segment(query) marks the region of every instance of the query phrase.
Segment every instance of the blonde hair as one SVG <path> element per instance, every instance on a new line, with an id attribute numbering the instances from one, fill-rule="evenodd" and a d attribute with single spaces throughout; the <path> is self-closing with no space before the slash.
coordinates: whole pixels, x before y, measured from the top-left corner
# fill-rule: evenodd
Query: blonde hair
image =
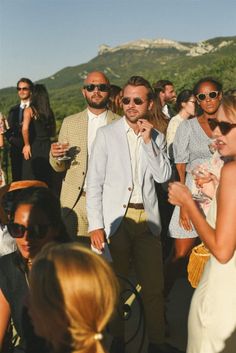
<path id="1" fill-rule="evenodd" d="M 101 334 L 109 320 L 113 312 L 117 300 L 118 286 L 117 281 L 110 266 L 100 257 L 89 250 L 75 243 L 70 244 L 50 245 L 45 247 L 35 259 L 30 276 L 30 309 L 36 333 L 45 338 L 52 346 L 55 352 L 80 352 L 97 353 L 104 352 L 101 342 L 102 335 Z"/>
<path id="2" fill-rule="evenodd" d="M 224 109 L 225 114 L 229 120 L 236 121 L 236 94 L 232 93 L 234 94 L 228 94 L 224 96 L 223 97 L 221 103 L 223 111 Z"/>

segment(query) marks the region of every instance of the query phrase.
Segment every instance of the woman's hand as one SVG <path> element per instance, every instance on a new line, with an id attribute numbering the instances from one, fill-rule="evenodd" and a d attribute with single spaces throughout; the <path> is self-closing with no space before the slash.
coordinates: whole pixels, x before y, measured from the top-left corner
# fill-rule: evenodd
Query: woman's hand
<path id="1" fill-rule="evenodd" d="M 180 216 L 179 220 L 180 226 L 184 229 L 188 231 L 192 231 L 192 225 L 189 218 L 186 207 L 185 207 L 192 198 L 192 195 L 188 187 L 179 182 L 175 182 L 173 183 L 169 183 L 169 187 L 168 190 L 169 194 L 168 196 L 168 200 L 171 204 L 180 206 Z"/>
<path id="2" fill-rule="evenodd" d="M 201 189 L 202 192 L 211 198 L 213 198 L 214 197 L 219 183 L 219 179 L 214 174 L 210 173 L 209 172 L 206 176 L 198 178 L 195 179 L 196 186 Z"/>
<path id="3" fill-rule="evenodd" d="M 168 190 L 168 200 L 171 204 L 175 205 L 182 206 L 186 205 L 191 198 L 192 200 L 192 195 L 188 187 L 179 182 L 175 182 L 173 183 L 169 183 Z"/>
<path id="4" fill-rule="evenodd" d="M 193 228 L 186 209 L 183 205 L 181 208 L 180 206 L 179 222 L 180 226 L 187 231 L 191 231 Z"/>
<path id="5" fill-rule="evenodd" d="M 25 160 L 29 160 L 31 157 L 31 149 L 30 145 L 24 145 L 22 152 L 24 156 L 24 158 Z"/>

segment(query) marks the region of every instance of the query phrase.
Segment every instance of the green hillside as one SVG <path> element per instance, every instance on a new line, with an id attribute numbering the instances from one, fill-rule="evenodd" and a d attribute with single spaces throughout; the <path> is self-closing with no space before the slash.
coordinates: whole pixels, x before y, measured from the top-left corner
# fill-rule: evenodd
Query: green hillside
<path id="1" fill-rule="evenodd" d="M 194 83 L 201 77 L 211 75 L 223 82 L 224 89 L 235 88 L 236 68 L 236 36 L 234 37 L 224 37 L 211 39 L 203 43 L 203 49 L 207 48 L 207 52 L 197 56 L 189 55 L 189 49 L 193 50 L 197 43 L 178 43 L 188 48 L 185 50 L 180 50 L 175 47 L 158 48 L 151 46 L 147 48 L 141 48 L 137 49 L 120 47 L 115 51 L 107 51 L 97 56 L 88 62 L 74 67 L 67 67 L 59 71 L 50 77 L 37 81 L 45 84 L 49 91 L 53 109 L 60 125 L 61 119 L 68 115 L 78 111 L 83 108 L 85 104 L 80 90 L 83 84 L 83 80 L 87 73 L 93 70 L 100 70 L 105 72 L 112 83 L 117 84 L 122 86 L 127 79 L 132 75 L 141 75 L 148 79 L 152 83 L 160 79 L 169 79 L 173 81 L 178 91 L 186 87 L 191 88 Z M 6 114 L 11 106 L 17 103 L 17 97 L 15 88 L 0 89 L 0 110 Z"/>

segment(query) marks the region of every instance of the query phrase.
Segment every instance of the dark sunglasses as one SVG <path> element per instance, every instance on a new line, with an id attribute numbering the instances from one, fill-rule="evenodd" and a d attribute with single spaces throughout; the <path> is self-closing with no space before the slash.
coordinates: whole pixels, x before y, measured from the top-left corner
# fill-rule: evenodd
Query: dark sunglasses
<path id="1" fill-rule="evenodd" d="M 91 92 L 95 90 L 96 87 L 99 91 L 104 92 L 108 92 L 110 90 L 110 86 L 107 84 L 87 84 L 89 85 L 84 85 L 84 87 L 83 88 L 87 90 L 89 92 Z"/>
<path id="2" fill-rule="evenodd" d="M 232 124 L 228 122 L 223 121 L 219 121 L 216 119 L 208 119 L 208 122 L 210 127 L 212 131 L 217 128 L 218 126 L 220 130 L 222 134 L 223 135 L 227 135 L 235 126 L 236 128 L 236 124 Z"/>
<path id="3" fill-rule="evenodd" d="M 27 87 L 17 87 L 17 91 L 21 91 L 21 90 L 25 91 L 29 91 L 30 89 Z"/>
<path id="4" fill-rule="evenodd" d="M 214 99 L 218 97 L 219 93 L 218 91 L 212 91 L 206 94 L 202 93 L 197 94 L 196 96 L 199 101 L 203 101 L 208 97 L 212 99 Z"/>
<path id="5" fill-rule="evenodd" d="M 41 239 L 43 239 L 46 235 L 51 225 L 50 224 L 46 224 L 40 225 L 42 224 L 37 224 L 27 227 L 17 223 L 11 222 L 7 224 L 8 231 L 13 238 L 22 238 L 27 230 L 30 236 L 30 237 L 36 239 L 36 238 Z"/>
<path id="6" fill-rule="evenodd" d="M 130 104 L 131 100 L 133 101 L 135 105 L 141 105 L 145 102 L 141 99 L 142 98 L 136 97 L 132 99 L 127 97 L 123 97 L 122 99 L 122 103 L 125 105 L 126 105 Z"/>

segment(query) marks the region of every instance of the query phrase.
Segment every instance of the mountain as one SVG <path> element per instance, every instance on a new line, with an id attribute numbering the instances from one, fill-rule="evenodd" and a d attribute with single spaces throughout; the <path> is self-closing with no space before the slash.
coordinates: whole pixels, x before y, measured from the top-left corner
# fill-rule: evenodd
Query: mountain
<path id="1" fill-rule="evenodd" d="M 76 112 L 84 107 L 85 103 L 80 90 L 83 84 L 83 81 L 88 72 L 95 70 L 101 70 L 108 76 L 111 82 L 122 86 L 131 75 L 142 75 L 152 83 L 160 79 L 169 79 L 176 85 L 177 92 L 184 88 L 191 88 L 198 79 L 204 76 L 213 76 L 223 82 L 225 89 L 235 88 L 236 66 L 236 36 L 231 37 L 219 37 L 196 43 L 180 42 L 164 39 L 142 39 L 117 46 L 112 48 L 107 45 L 101 45 L 97 56 L 88 62 L 77 66 L 67 67 L 61 70 L 47 78 L 43 79 L 37 82 L 45 84 L 49 91 L 51 100 L 52 106 L 57 118 L 60 120 L 65 116 Z M 12 88 L 0 89 L 0 110 L 6 113 L 11 105 L 15 104 L 16 100 L 16 90 Z"/>

